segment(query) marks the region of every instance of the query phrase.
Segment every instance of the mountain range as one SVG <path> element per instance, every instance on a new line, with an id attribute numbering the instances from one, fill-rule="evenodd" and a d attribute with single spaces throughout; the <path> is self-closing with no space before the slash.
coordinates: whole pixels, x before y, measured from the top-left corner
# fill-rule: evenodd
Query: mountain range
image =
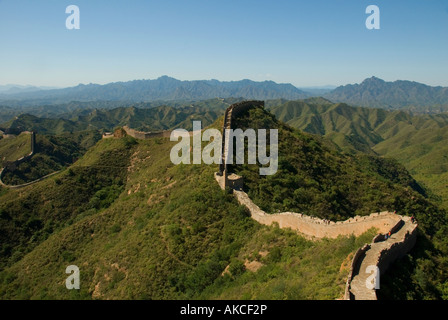
<path id="1" fill-rule="evenodd" d="M 208 80 L 182 81 L 167 76 L 163 76 L 153 80 L 137 80 L 104 84 L 81 84 L 77 86 L 60 89 L 29 87 L 20 88 L 16 87 L 0 88 L 0 101 L 3 106 L 18 107 L 44 105 L 65 104 L 75 101 L 79 102 L 124 101 L 128 103 L 137 102 L 172 101 L 195 101 L 218 98 L 236 98 L 264 100 L 282 99 L 291 100 L 303 99 L 314 96 L 321 96 L 334 102 L 342 102 L 352 105 L 388 109 L 403 109 L 423 113 L 436 113 L 448 110 L 448 87 L 435 87 L 412 81 L 401 80 L 390 82 L 374 77 L 366 79 L 359 84 L 350 84 L 334 88 L 330 86 L 314 88 L 304 88 L 300 89 L 290 84 L 279 84 L 272 81 L 257 82 L 252 80 L 228 81 Z"/>
<path id="2" fill-rule="evenodd" d="M 431 112 L 444 111 L 448 110 L 448 87 L 433 87 L 417 82 L 400 80 L 392 82 L 387 82 L 376 77 L 371 77 L 358 84 L 350 84 L 338 87 L 329 93 L 324 95 L 325 98 L 335 102 L 342 102 L 353 105 L 368 107 L 391 109 L 399 109 L 404 108 L 415 111 Z"/>
<path id="3" fill-rule="evenodd" d="M 118 82 L 102 85 L 96 84 L 80 85 L 63 89 L 47 90 L 16 94 L 3 95 L 0 97 L 4 100 L 37 100 L 38 103 L 49 102 L 90 101 L 105 100 L 118 101 L 116 100 L 135 101 L 176 100 L 200 100 L 216 98 L 241 97 L 248 99 L 276 99 L 280 98 L 291 99 L 300 99 L 310 95 L 289 84 L 278 84 L 272 81 L 257 82 L 249 80 L 223 82 L 215 80 L 182 81 L 167 76 L 163 76 L 154 80 L 137 80 L 126 82 Z"/>
<path id="4" fill-rule="evenodd" d="M 9 84 L 5 85 L 0 85 L 0 94 L 14 94 L 26 92 L 30 92 L 44 90 L 58 89 L 55 87 L 38 86 L 24 85 Z"/>
<path id="5" fill-rule="evenodd" d="M 426 185 L 433 193 L 441 198 L 441 202 L 448 208 L 448 176 L 446 172 L 448 167 L 448 149 L 445 142 L 448 138 L 448 117 L 447 113 L 433 114 L 413 114 L 400 110 L 388 110 L 377 108 L 354 107 L 344 103 L 334 103 L 323 98 L 309 98 L 304 100 L 289 101 L 280 99 L 267 101 L 267 108 L 280 120 L 295 128 L 324 137 L 336 145 L 341 150 L 348 153 L 363 153 L 371 155 L 378 155 L 396 159 L 407 168 L 416 179 Z M 57 117 L 40 117 L 30 114 L 21 114 L 1 124 L 0 129 L 9 132 L 35 131 L 41 134 L 59 135 L 88 130 L 110 131 L 119 126 L 127 125 L 137 130 L 148 131 L 171 130 L 177 128 L 192 129 L 192 120 L 201 120 L 203 127 L 208 126 L 221 116 L 228 105 L 239 100 L 231 99 L 211 99 L 196 103 L 179 104 L 175 107 L 167 105 L 157 106 L 147 103 L 136 104 L 132 106 L 109 109 L 88 109 L 78 108 Z"/>
<path id="6" fill-rule="evenodd" d="M 188 130 L 192 130 L 192 121 L 197 120 L 201 121 L 203 126 L 207 126 L 214 122 L 217 118 L 223 114 L 228 104 L 225 100 L 208 100 L 200 103 L 176 107 L 164 105 L 150 108 L 138 108 L 134 106 L 114 108 L 115 109 L 78 109 L 57 117 L 46 118 L 24 113 L 14 117 L 8 121 L 0 124 L 0 129 L 12 133 L 26 131 L 34 131 L 43 134 L 49 134 L 53 135 L 88 130 L 110 131 L 119 126 L 123 126 L 127 125 L 134 129 L 145 131 L 156 131 L 183 128 Z"/>

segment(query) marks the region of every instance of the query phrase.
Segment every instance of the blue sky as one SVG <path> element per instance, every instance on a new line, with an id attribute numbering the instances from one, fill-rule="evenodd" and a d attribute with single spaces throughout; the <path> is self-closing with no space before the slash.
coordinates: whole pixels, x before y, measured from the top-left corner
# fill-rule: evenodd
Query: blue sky
<path id="1" fill-rule="evenodd" d="M 388 81 L 411 80 L 433 85 L 448 86 L 448 0 L 315 0 L 311 1 L 287 0 L 188 0 L 126 0 L 0 0 L 0 85 L 13 83 L 22 85 L 69 86 L 85 83 L 103 83 L 141 79 L 154 79 L 165 74 L 183 80 L 217 79 L 223 81 L 249 79 L 257 81 L 270 80 L 281 83 L 291 83 L 300 87 L 358 83 L 367 77 L 376 76 Z M 381 30 L 369 30 L 365 27 L 366 7 L 373 4 L 380 8 Z M 73 4 L 80 8 L 80 30 L 69 30 L 65 28 L 66 7 Z"/>

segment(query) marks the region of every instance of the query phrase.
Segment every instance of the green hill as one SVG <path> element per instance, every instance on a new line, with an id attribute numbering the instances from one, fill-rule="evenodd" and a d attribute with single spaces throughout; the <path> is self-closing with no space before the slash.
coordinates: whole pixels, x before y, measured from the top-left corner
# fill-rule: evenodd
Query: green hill
<path id="1" fill-rule="evenodd" d="M 102 140 L 68 170 L 53 178 L 21 191 L 22 195 L 20 202 L 16 198 L 17 192 L 12 190 L 1 196 L 2 271 L 0 275 L 0 295 L 3 299 L 18 298 L 98 299 L 115 298 L 135 299 L 200 298 L 334 299 L 342 294 L 347 270 L 340 271 L 340 266 L 348 254 L 373 235 L 368 233 L 363 239 L 345 238 L 315 243 L 306 240 L 289 231 L 259 225 L 250 219 L 234 198 L 221 190 L 212 177 L 217 166 L 175 166 L 170 163 L 169 152 L 173 144 L 164 139 L 137 141 L 131 138 Z M 81 269 L 81 291 L 69 291 L 64 287 L 65 266 L 76 263 Z M 245 270 L 244 263 L 246 259 L 262 263 L 262 268 L 256 272 Z M 299 257 L 311 261 L 303 265 L 297 264 Z M 230 274 L 221 275 L 229 265 Z M 284 271 L 292 269 L 290 276 L 286 277 Z"/>
<path id="2" fill-rule="evenodd" d="M 2 179 L 5 184 L 12 185 L 18 185 L 33 181 L 54 172 L 62 169 L 71 164 L 80 157 L 102 137 L 97 131 L 81 131 L 73 133 L 66 133 L 54 136 L 37 134 L 36 139 L 35 152 L 31 159 L 14 166 L 14 170 L 8 169 Z M 30 148 L 30 142 L 28 142 L 28 148 Z M 28 141 L 31 139 L 28 134 Z"/>
<path id="3" fill-rule="evenodd" d="M 93 110 L 79 109 L 58 118 L 42 118 L 27 114 L 17 116 L 2 125 L 7 131 L 17 133 L 27 130 L 38 132 L 37 151 L 30 160 L 22 163 L 13 170 L 8 170 L 4 175 L 3 182 L 10 185 L 17 185 L 32 181 L 63 168 L 70 164 L 101 138 L 100 132 L 111 131 L 118 126 L 127 125 L 134 129 L 146 131 L 155 131 L 179 128 L 192 129 L 192 120 L 200 120 L 203 125 L 208 125 L 215 121 L 224 111 L 229 102 L 235 101 L 235 99 L 215 99 L 198 102 L 193 102 L 189 105 L 149 107 L 143 103 L 144 108 L 128 107 L 122 107 L 111 109 L 97 109 Z M 22 155 L 20 151 L 11 140 L 4 139 L 0 146 L 0 159 L 15 160 L 28 153 L 30 148 Z M 19 146 L 23 138 L 19 138 L 17 144 Z"/>
<path id="4" fill-rule="evenodd" d="M 359 154 L 354 156 L 342 155 L 334 149 L 330 147 L 322 140 L 309 134 L 297 131 L 279 121 L 270 113 L 261 109 L 254 109 L 249 112 L 241 115 L 235 123 L 236 127 L 243 128 L 279 128 L 279 165 L 278 172 L 271 176 L 259 176 L 257 165 L 236 165 L 233 169 L 244 177 L 247 190 L 252 199 L 263 209 L 269 212 L 288 211 L 299 212 L 318 217 L 335 220 L 343 220 L 356 215 L 363 215 L 381 211 L 397 211 L 410 215 L 430 205 L 425 200 L 425 191 L 409 174 L 403 167 L 393 160 Z"/>
<path id="5" fill-rule="evenodd" d="M 415 179 L 427 186 L 433 193 L 441 197 L 446 208 L 448 201 L 448 182 L 446 172 L 448 161 L 448 148 L 445 142 L 448 138 L 448 114 L 426 115 L 414 115 L 401 111 L 388 111 L 384 110 L 349 106 L 345 104 L 333 104 L 326 102 L 322 103 L 311 100 L 293 101 L 273 107 L 270 111 L 281 120 L 296 128 L 312 133 L 322 135 L 331 140 L 342 150 L 349 153 L 361 152 L 373 155 L 379 155 L 396 159 L 408 169 Z"/>
<path id="6" fill-rule="evenodd" d="M 22 114 L 2 124 L 1 127 L 7 130 L 18 132 L 27 130 L 45 134 L 57 135 L 64 133 L 92 130 L 110 131 L 119 126 L 123 126 L 127 125 L 134 129 L 144 131 L 151 131 L 166 130 L 180 128 L 191 130 L 192 120 L 198 120 L 202 121 L 203 125 L 209 125 L 215 121 L 219 116 L 223 114 L 225 109 L 229 104 L 224 101 L 214 101 L 214 103 L 208 102 L 196 103 L 187 106 L 175 107 L 166 105 L 152 108 L 122 107 L 111 109 L 99 109 L 91 110 L 87 109 L 74 111 L 56 118 L 43 118 L 28 114 Z"/>
<path id="7" fill-rule="evenodd" d="M 337 299 L 342 295 L 347 274 L 348 256 L 373 237 L 373 231 L 360 237 L 342 237 L 332 240 L 309 241 L 291 231 L 260 225 L 251 219 L 234 197 L 221 190 L 213 177 L 218 165 L 173 165 L 168 157 L 174 143 L 162 138 L 138 141 L 129 137 L 119 139 L 101 140 L 69 168 L 53 177 L 21 190 L 0 190 L 0 298 L 5 299 L 245 299 Z M 414 275 L 416 269 L 426 271 L 428 262 L 440 264 L 437 259 L 445 253 L 441 224 L 445 223 L 444 213 L 414 190 L 413 180 L 399 165 L 376 158 L 342 155 L 326 146 L 321 140 L 283 125 L 262 110 L 252 110 L 249 117 L 240 120 L 241 127 L 249 124 L 270 128 L 278 126 L 280 130 L 280 170 L 276 175 L 262 179 L 253 175 L 256 168 L 250 166 L 236 167 L 246 180 L 249 193 L 261 204 L 267 195 L 272 208 L 287 206 L 294 208 L 308 208 L 321 216 L 341 217 L 383 208 L 398 207 L 404 212 L 416 212 L 423 234 L 438 239 L 439 253 L 432 251 L 424 244 L 425 256 L 415 255 L 419 260 L 411 271 L 411 278 L 438 284 L 442 283 L 439 276 L 430 272 Z M 73 264 L 80 267 L 81 289 L 69 291 L 65 287 L 65 267 Z M 431 293 L 419 282 L 408 294 L 441 297 L 442 287 Z M 326 212 L 318 202 L 322 200 L 331 207 Z M 346 201 L 355 207 L 350 211 L 346 205 Z M 278 197 L 287 188 L 288 193 Z"/>
<path id="8" fill-rule="evenodd" d="M 13 136 L 6 138 L 0 140 L 0 168 L 6 161 L 14 161 L 24 156 L 29 154 L 31 151 L 31 141 L 30 134 L 26 133 L 23 133 L 18 136 Z"/>

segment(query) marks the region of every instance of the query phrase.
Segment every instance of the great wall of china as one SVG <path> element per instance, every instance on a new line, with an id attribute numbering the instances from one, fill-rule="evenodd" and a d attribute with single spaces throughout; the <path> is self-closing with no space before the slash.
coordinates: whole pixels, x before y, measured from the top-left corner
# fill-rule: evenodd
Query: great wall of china
<path id="1" fill-rule="evenodd" d="M 277 223 L 280 228 L 291 228 L 308 239 L 333 238 L 350 235 L 358 236 L 370 229 L 374 228 L 380 233 L 373 238 L 371 243 L 365 245 L 354 254 L 347 279 L 344 296 L 344 300 L 377 300 L 376 290 L 373 285 L 367 283 L 371 280 L 372 271 L 371 266 L 377 267 L 381 275 L 385 273 L 390 264 L 410 251 L 416 242 L 417 232 L 417 224 L 408 217 L 389 212 L 372 213 L 368 216 L 356 216 L 345 221 L 336 222 L 314 218 L 303 214 L 288 212 L 269 214 L 259 208 L 242 189 L 244 178 L 228 172 L 228 167 L 225 161 L 227 154 L 227 141 L 229 137 L 225 138 L 225 129 L 232 129 L 232 119 L 249 108 L 265 106 L 262 101 L 247 101 L 230 106 L 227 110 L 224 117 L 223 132 L 222 159 L 219 172 L 215 173 L 215 178 L 222 189 L 230 188 L 239 203 L 248 209 L 253 219 L 262 224 L 269 225 Z M 391 236 L 387 238 L 383 235 L 390 232 Z"/>
<path id="2" fill-rule="evenodd" d="M 138 131 L 129 127 L 130 126 L 123 126 L 123 130 L 127 133 L 126 134 L 137 139 L 139 139 L 143 140 L 153 138 L 169 138 L 171 134 L 171 130 L 158 131 L 154 132 L 146 132 Z M 104 139 L 110 138 L 114 137 L 114 133 L 104 133 L 102 137 Z"/>
<path id="3" fill-rule="evenodd" d="M 34 184 L 50 177 L 60 172 L 61 171 L 57 171 L 52 173 L 30 182 L 18 185 L 9 185 L 4 183 L 2 179 L 4 175 L 7 171 L 12 171 L 20 164 L 28 160 L 35 154 L 36 150 L 36 136 L 35 132 L 28 132 L 31 136 L 31 152 L 27 155 L 17 160 L 9 162 L 2 168 L 0 168 L 0 185 L 7 188 L 12 189 L 18 189 Z M 143 132 L 132 129 L 127 126 L 124 126 L 123 129 L 128 135 L 133 137 L 137 139 L 141 139 L 143 140 L 153 138 L 163 138 L 170 137 L 171 131 L 165 130 L 166 131 L 150 132 Z M 104 133 L 102 136 L 103 139 L 112 138 L 117 135 L 114 133 Z"/>
<path id="4" fill-rule="evenodd" d="M 30 134 L 31 144 L 31 149 L 30 153 L 14 161 L 13 161 L 6 163 L 4 167 L 0 169 L 0 183 L 3 187 L 12 188 L 21 188 L 26 186 L 37 182 L 42 180 L 46 178 L 47 176 L 31 182 L 25 184 L 19 185 L 8 185 L 3 182 L 3 177 L 7 170 L 13 170 L 20 164 L 28 160 L 35 154 L 36 150 L 36 133 L 34 132 L 24 132 Z"/>
<path id="5" fill-rule="evenodd" d="M 232 120 L 246 110 L 256 107 L 264 107 L 264 101 L 245 101 L 230 106 L 225 112 L 223 128 L 222 151 L 222 160 L 219 168 L 219 172 L 215 173 L 215 178 L 221 188 L 231 190 L 239 203 L 248 209 L 253 219 L 262 224 L 267 225 L 277 223 L 280 228 L 291 228 L 308 239 L 335 238 L 339 236 L 353 235 L 358 236 L 370 229 L 374 228 L 380 233 L 373 238 L 371 243 L 366 244 L 355 253 L 350 264 L 350 270 L 347 278 L 344 296 L 345 300 L 377 300 L 376 290 L 368 286 L 367 282 L 372 274 L 369 267 L 376 266 L 382 275 L 391 263 L 409 252 L 415 244 L 417 236 L 417 225 L 408 217 L 389 212 L 383 212 L 373 213 L 368 216 L 356 216 L 345 221 L 334 222 L 311 217 L 300 213 L 288 212 L 269 214 L 260 209 L 243 190 L 243 177 L 228 172 L 228 167 L 225 161 L 227 153 L 227 142 L 229 138 L 225 136 L 225 129 L 232 129 Z M 170 137 L 171 131 L 153 132 L 140 132 L 126 126 L 122 128 L 127 134 L 138 139 L 146 139 L 160 137 L 164 138 Z M 29 159 L 35 153 L 35 134 L 32 133 L 31 153 L 24 157 L 12 163 L 13 166 Z M 10 186 L 4 185 L 1 179 L 6 169 L 2 168 L 0 172 L 0 184 L 9 188 L 20 188 L 42 180 L 56 173 L 51 174 L 29 183 L 18 186 Z M 114 133 L 104 134 L 102 138 L 109 138 L 114 137 Z M 391 236 L 387 239 L 383 236 L 389 232 Z"/>
<path id="6" fill-rule="evenodd" d="M 60 172 L 61 171 L 57 171 L 52 173 L 30 182 L 18 185 L 8 185 L 4 183 L 2 179 L 4 175 L 8 170 L 13 171 L 19 164 L 24 162 L 28 160 L 35 154 L 36 144 L 35 136 L 36 136 L 35 132 L 29 132 L 31 135 L 31 152 L 27 155 L 15 161 L 8 162 L 3 168 L 0 168 L 0 185 L 7 188 L 12 189 L 18 189 L 34 184 L 52 176 Z M 133 129 L 128 126 L 124 126 L 122 129 L 126 132 L 126 134 L 135 138 L 143 140 L 153 138 L 169 138 L 171 134 L 171 130 L 158 131 L 154 132 L 146 132 L 138 131 Z M 105 139 L 116 137 L 118 137 L 116 132 L 111 133 L 103 133 L 102 138 Z M 188 134 L 192 135 L 193 131 Z"/>
<path id="7" fill-rule="evenodd" d="M 13 171 L 18 165 L 28 160 L 35 154 L 37 149 L 36 140 L 36 132 L 26 132 L 30 134 L 31 144 L 31 152 L 25 156 L 18 159 L 19 160 L 12 161 L 8 163 L 4 167 L 0 169 L 0 185 L 7 188 L 12 189 L 19 189 L 34 184 L 54 175 L 61 171 L 57 171 L 42 177 L 30 182 L 18 185 L 8 185 L 3 182 L 3 177 L 5 173 L 9 170 Z"/>

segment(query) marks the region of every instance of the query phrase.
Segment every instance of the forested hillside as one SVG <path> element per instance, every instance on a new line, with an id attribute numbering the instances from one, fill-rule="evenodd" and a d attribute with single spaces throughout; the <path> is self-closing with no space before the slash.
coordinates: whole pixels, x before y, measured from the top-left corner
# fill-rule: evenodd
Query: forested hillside
<path id="1" fill-rule="evenodd" d="M 103 299 L 113 298 L 140 299 L 211 299 L 215 298 L 250 299 L 336 299 L 342 296 L 351 253 L 373 237 L 374 231 L 359 237 L 343 237 L 333 240 L 309 241 L 291 231 L 260 225 L 252 220 L 232 196 L 221 190 L 213 177 L 218 165 L 173 165 L 168 157 L 174 143 L 163 137 L 138 141 L 130 137 L 101 140 L 81 158 L 58 175 L 21 190 L 0 190 L 1 265 L 0 282 L 0 296 L 4 299 L 16 298 Z M 398 289 L 391 283 L 383 285 L 397 295 L 402 294 L 415 298 L 444 296 L 443 274 L 433 272 L 442 265 L 445 252 L 445 212 L 429 202 L 410 176 L 398 164 L 374 157 L 342 155 L 322 140 L 284 125 L 259 108 L 240 120 L 240 126 L 250 125 L 255 128 L 278 128 L 280 132 L 280 168 L 276 175 L 261 178 L 253 174 L 257 168 L 250 166 L 235 167 L 245 178 L 247 188 L 254 201 L 269 209 L 291 208 L 306 213 L 334 219 L 385 209 L 398 209 L 401 214 L 416 214 L 422 232 L 417 249 L 406 267 L 413 287 Z M 65 287 L 65 267 L 71 264 L 79 265 L 81 272 L 81 291 L 68 291 Z M 220 129 L 221 123 L 217 122 L 213 126 Z"/>
<path id="2" fill-rule="evenodd" d="M 381 109 L 375 109 L 349 106 L 342 103 L 334 103 L 321 99 L 309 99 L 307 100 L 293 101 L 271 107 L 271 112 L 281 120 L 294 127 L 308 132 L 324 136 L 332 141 L 343 151 L 350 153 L 364 153 L 374 155 L 379 155 L 395 159 L 405 166 L 416 180 L 424 184 L 433 193 L 439 196 L 442 204 L 447 208 L 448 194 L 448 178 L 446 169 L 448 165 L 448 148 L 446 142 L 448 138 L 448 115 L 444 113 L 435 115 L 414 115 L 401 111 L 388 111 Z"/>
<path id="3" fill-rule="evenodd" d="M 188 130 L 192 128 L 192 120 L 198 120 L 202 121 L 203 125 L 209 125 L 215 121 L 223 113 L 228 104 L 223 103 L 212 106 L 208 105 L 204 106 L 201 104 L 182 107 L 162 106 L 151 108 L 122 107 L 109 110 L 101 109 L 76 111 L 54 118 L 43 118 L 28 114 L 23 114 L 11 119 L 0 126 L 4 129 L 12 132 L 31 131 L 35 131 L 42 134 L 57 134 L 87 130 L 112 131 L 115 127 L 127 125 L 134 129 L 145 131 L 155 131 L 179 128 L 183 128 Z"/>

